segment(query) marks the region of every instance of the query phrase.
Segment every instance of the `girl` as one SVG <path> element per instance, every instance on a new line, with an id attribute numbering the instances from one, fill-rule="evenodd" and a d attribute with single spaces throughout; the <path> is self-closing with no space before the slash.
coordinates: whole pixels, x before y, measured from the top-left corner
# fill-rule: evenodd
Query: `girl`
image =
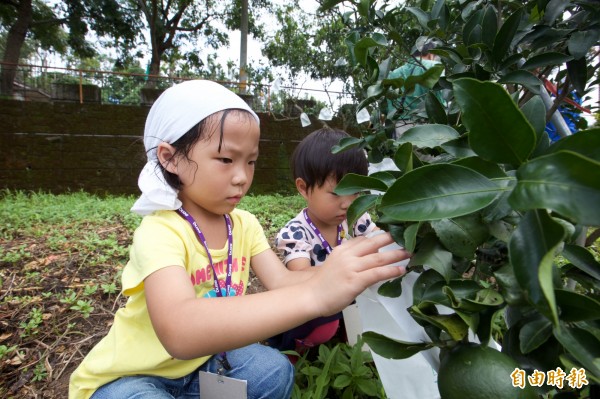
<path id="1" fill-rule="evenodd" d="M 251 186 L 259 145 L 259 119 L 238 96 L 217 83 L 197 80 L 184 82 L 165 91 L 153 105 L 146 121 L 144 141 L 149 160 L 140 175 L 139 184 L 142 194 L 131 210 L 146 215 L 136 231 L 122 278 L 123 292 L 129 298 L 126 306 L 118 311 L 109 333 L 90 352 L 71 376 L 69 394 L 70 399 L 83 398 L 204 398 L 214 392 L 222 397 L 288 398 L 293 386 L 293 367 L 278 351 L 255 343 L 319 316 L 335 314 L 372 283 L 399 276 L 402 270 L 383 266 L 407 257 L 404 251 L 377 253 L 377 249 L 392 242 L 390 235 L 353 241 L 337 249 L 318 272 L 291 272 L 284 267 L 270 247 L 257 220 L 252 214 L 234 208 Z M 244 297 L 251 267 L 268 291 Z"/>
<path id="2" fill-rule="evenodd" d="M 322 265 L 333 249 L 349 238 L 346 216 L 348 208 L 357 195 L 340 196 L 334 193 L 335 187 L 346 174 L 351 173 L 362 175 L 368 175 L 368 162 L 364 150 L 360 148 L 352 148 L 333 155 L 332 150 L 343 138 L 350 137 L 345 131 L 328 128 L 324 128 L 313 132 L 302 140 L 296 148 L 292 156 L 291 168 L 297 190 L 306 201 L 306 207 L 280 230 L 276 239 L 276 247 L 282 252 L 287 269 L 302 271 Z M 268 344 L 281 350 L 294 349 L 301 354 L 307 348 L 327 342 L 336 335 L 342 316 L 341 312 L 333 316 L 317 318 L 293 329 L 270 339 Z M 353 236 L 364 236 L 378 229 L 367 212 L 359 218 L 353 228 Z"/>

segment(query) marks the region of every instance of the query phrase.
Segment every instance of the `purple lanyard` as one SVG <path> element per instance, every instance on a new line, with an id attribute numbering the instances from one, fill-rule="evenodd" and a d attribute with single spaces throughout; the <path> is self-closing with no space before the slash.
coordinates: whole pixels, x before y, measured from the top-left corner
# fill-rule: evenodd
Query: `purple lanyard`
<path id="1" fill-rule="evenodd" d="M 309 216 L 306 207 L 303 211 L 303 214 L 306 221 L 321 241 L 324 248 L 328 254 L 331 254 L 333 249 L 322 234 L 318 228 L 312 221 Z M 342 241 L 341 236 L 342 228 L 342 224 L 337 225 L 337 240 L 336 245 L 340 245 Z"/>
<path id="2" fill-rule="evenodd" d="M 215 292 L 218 297 L 223 297 L 219 284 L 217 275 L 208 246 L 206 239 L 193 217 L 182 208 L 181 206 L 177 211 L 180 215 L 191 224 L 196 234 L 197 238 L 205 250 L 214 276 L 213 283 Z M 225 296 L 229 296 L 232 277 L 232 258 L 233 240 L 230 215 L 226 214 L 224 216 L 227 228 L 228 244 L 228 251 L 225 286 Z M 222 367 L 218 369 L 218 374 L 223 375 L 223 369 L 230 370 L 231 368 L 226 356 L 226 352 L 221 352 L 221 358 L 219 361 Z"/>
<path id="3" fill-rule="evenodd" d="M 222 297 L 223 295 L 219 286 L 218 278 L 208 246 L 207 242 L 204 235 L 201 231 L 194 218 L 181 207 L 176 211 L 191 224 L 199 241 L 205 250 L 214 276 L 213 283 L 215 292 L 218 297 Z M 230 216 L 226 213 L 224 216 L 227 228 L 228 244 L 228 251 L 225 286 L 225 296 L 229 296 L 229 292 L 231 287 L 232 273 L 232 254 L 233 242 Z"/>

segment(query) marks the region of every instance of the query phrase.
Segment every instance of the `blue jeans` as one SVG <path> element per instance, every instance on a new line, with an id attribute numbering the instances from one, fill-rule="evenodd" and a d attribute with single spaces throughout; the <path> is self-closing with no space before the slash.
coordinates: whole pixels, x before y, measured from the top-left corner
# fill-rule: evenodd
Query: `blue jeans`
<path id="1" fill-rule="evenodd" d="M 247 381 L 247 393 L 248 399 L 268 398 L 286 399 L 290 398 L 294 383 L 294 368 L 287 357 L 270 347 L 258 344 L 255 344 L 227 352 L 227 359 L 232 369 L 224 372 L 225 376 Z M 215 373 L 221 366 L 219 361 L 220 356 L 216 355 L 212 357 L 197 370 L 186 376 L 175 379 L 145 375 L 123 377 L 109 383 L 97 389 L 90 399 L 145 399 L 202 398 L 199 389 L 199 378 L 198 371 L 205 371 Z"/>

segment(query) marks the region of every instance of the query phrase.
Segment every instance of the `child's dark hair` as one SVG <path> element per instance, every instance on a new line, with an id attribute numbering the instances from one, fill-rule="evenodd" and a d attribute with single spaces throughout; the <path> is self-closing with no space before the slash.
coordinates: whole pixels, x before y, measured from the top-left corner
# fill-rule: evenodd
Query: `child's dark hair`
<path id="1" fill-rule="evenodd" d="M 291 167 L 294 180 L 301 177 L 306 184 L 307 188 L 321 187 L 329 177 L 333 177 L 338 183 L 347 172 L 363 175 L 368 175 L 368 163 L 364 149 L 355 147 L 336 154 L 332 154 L 332 147 L 338 144 L 342 138 L 350 137 L 348 133 L 341 130 L 326 128 L 322 128 L 311 133 L 300 142 L 293 153 Z"/>
<path id="2" fill-rule="evenodd" d="M 191 161 L 188 156 L 196 142 L 202 139 L 208 140 L 211 136 L 208 132 L 212 131 L 215 133 L 217 132 L 211 128 L 215 122 L 219 121 L 219 130 L 220 138 L 218 151 L 220 152 L 223 141 L 223 133 L 224 123 L 228 115 L 234 114 L 241 118 L 253 119 L 253 116 L 245 110 L 241 109 L 227 109 L 221 112 L 220 120 L 215 119 L 217 114 L 210 115 L 202 120 L 177 140 L 171 144 L 175 149 L 174 157 L 180 155 L 189 161 Z M 167 183 L 175 190 L 179 190 L 182 184 L 179 176 L 168 171 L 159 163 L 160 171 L 163 175 Z"/>

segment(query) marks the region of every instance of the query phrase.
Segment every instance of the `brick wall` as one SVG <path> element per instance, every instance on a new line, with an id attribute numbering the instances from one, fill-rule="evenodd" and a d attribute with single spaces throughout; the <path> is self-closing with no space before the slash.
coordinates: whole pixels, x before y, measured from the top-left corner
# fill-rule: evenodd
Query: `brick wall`
<path id="1" fill-rule="evenodd" d="M 82 190 L 99 194 L 138 194 L 137 177 L 145 162 L 145 157 L 142 139 L 145 120 L 149 107 L 84 103 L 20 101 L 0 99 L 0 183 L 2 188 L 53 192 L 57 193 Z M 295 191 L 289 171 L 289 158 L 298 142 L 309 133 L 322 126 L 322 122 L 314 120 L 312 125 L 302 128 L 298 119 L 278 120 L 267 114 L 259 114 L 261 125 L 260 155 L 251 193 L 283 193 Z M 331 126 L 341 127 L 341 121 L 332 121 Z"/>

